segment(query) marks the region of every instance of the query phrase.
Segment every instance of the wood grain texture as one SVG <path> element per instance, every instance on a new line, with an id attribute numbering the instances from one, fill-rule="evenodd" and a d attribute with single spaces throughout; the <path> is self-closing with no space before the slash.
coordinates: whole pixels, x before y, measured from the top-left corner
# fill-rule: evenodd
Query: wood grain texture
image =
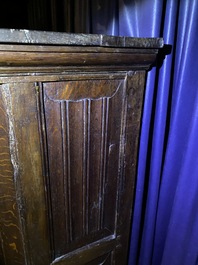
<path id="1" fill-rule="evenodd" d="M 11 116 L 13 135 L 14 139 L 9 139 L 13 141 L 13 146 L 8 147 L 11 152 L 14 147 L 16 153 L 10 154 L 16 173 L 15 180 L 17 189 L 15 194 L 16 194 L 20 203 L 20 217 L 16 219 L 21 221 L 23 239 L 25 248 L 25 253 L 26 261 L 22 263 L 33 264 L 46 264 L 47 260 L 49 263 L 49 251 L 47 231 L 48 229 L 45 205 L 44 184 L 42 174 L 41 158 L 39 142 L 40 142 L 39 135 L 37 115 L 36 95 L 36 91 L 33 83 L 23 84 L 4 85 L 8 95 L 8 97 L 12 111 Z"/>
<path id="2" fill-rule="evenodd" d="M 23 51 L 19 52 L 5 51 L 0 51 L 0 66 L 21 66 L 19 65 L 28 66 L 45 66 L 49 65 L 54 66 L 71 66 L 75 65 L 84 66 L 88 65 L 92 66 L 97 65 L 116 65 L 120 66 L 125 65 L 134 65 L 138 68 L 138 65 L 144 65 L 148 68 L 151 63 L 155 60 L 157 54 L 141 54 L 121 53 L 123 54 L 116 53 L 115 54 L 113 50 L 108 53 L 103 54 L 103 53 L 97 54 L 99 53 L 91 52 L 87 53 L 82 51 L 80 55 L 73 52 L 67 53 L 59 51 L 59 53 L 55 52 L 42 52 L 36 51 L 38 52 Z"/>
<path id="3" fill-rule="evenodd" d="M 66 100 L 69 101 L 77 101 L 85 99 L 98 99 L 106 97 L 112 97 L 116 93 L 119 88 L 110 80 L 94 80 L 94 82 L 90 80 L 84 80 L 82 81 L 70 81 L 66 82 L 48 83 L 48 87 L 45 93 L 51 100 L 56 101 Z"/>
<path id="4" fill-rule="evenodd" d="M 0 210 L 1 208 L 0 217 L 0 234 L 1 238 L 0 245 L 1 243 L 0 260 L 0 264 L 25 264 L 25 255 L 23 245 L 24 244 L 23 237 L 22 227 L 21 227 L 19 211 L 19 200 L 17 200 L 17 188 L 19 188 L 16 182 L 18 177 L 18 165 L 16 149 L 15 134 L 13 126 L 13 122 L 12 103 L 10 97 L 9 91 L 6 86 L 0 86 L 0 115 L 1 119 L 0 130 Z"/>

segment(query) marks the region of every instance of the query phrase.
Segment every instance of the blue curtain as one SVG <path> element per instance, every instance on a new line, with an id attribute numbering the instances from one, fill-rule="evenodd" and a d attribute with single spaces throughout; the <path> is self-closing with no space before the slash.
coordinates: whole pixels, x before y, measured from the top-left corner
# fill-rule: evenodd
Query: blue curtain
<path id="1" fill-rule="evenodd" d="M 141 134 L 137 181 L 131 239 L 129 265 L 194 265 L 198 264 L 198 54 L 197 50 L 198 36 L 198 0 L 192 0 L 116 0 L 95 0 L 90 2 L 91 26 L 92 33 L 101 33 L 115 35 L 123 35 L 137 37 L 163 37 L 166 44 L 171 45 L 172 49 L 170 54 L 165 57 L 162 67 L 155 68 L 148 74 Z"/>

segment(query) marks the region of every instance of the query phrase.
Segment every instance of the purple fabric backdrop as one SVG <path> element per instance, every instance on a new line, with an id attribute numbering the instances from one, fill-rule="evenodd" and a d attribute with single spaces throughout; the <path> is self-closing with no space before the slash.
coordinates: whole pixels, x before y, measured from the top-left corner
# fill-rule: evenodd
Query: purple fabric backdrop
<path id="1" fill-rule="evenodd" d="M 129 265 L 140 265 L 193 265 L 198 264 L 198 213 L 197 209 L 198 195 L 198 63 L 197 45 L 198 41 L 198 0 L 168 0 L 164 1 L 154 0 L 127 0 L 113 1 L 96 0 L 91 2 L 92 33 L 101 33 L 115 35 L 122 35 L 138 37 L 163 37 L 166 44 L 172 45 L 171 54 L 166 56 L 161 68 L 154 68 L 148 75 L 144 107 L 141 135 L 135 205 L 133 218 Z"/>

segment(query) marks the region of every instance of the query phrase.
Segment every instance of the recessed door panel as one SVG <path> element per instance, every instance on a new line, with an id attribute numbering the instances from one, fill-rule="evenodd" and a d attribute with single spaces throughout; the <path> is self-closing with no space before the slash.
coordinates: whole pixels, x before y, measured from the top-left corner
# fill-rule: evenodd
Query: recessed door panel
<path id="1" fill-rule="evenodd" d="M 93 244 L 93 252 L 95 248 L 94 242 L 100 241 L 101 246 L 108 238 L 112 245 L 111 250 L 115 247 L 117 211 L 118 211 L 118 189 L 122 150 L 121 145 L 123 134 L 123 119 L 125 115 L 125 80 L 111 80 L 111 84 L 106 80 L 78 81 L 47 83 L 42 84 L 43 93 L 41 98 L 43 109 L 42 129 L 44 127 L 43 136 L 43 144 L 45 148 L 46 175 L 48 179 L 47 193 L 49 198 L 49 205 L 48 206 L 51 218 L 51 242 L 53 242 L 54 258 L 57 258 L 75 250 L 83 247 L 88 244 Z M 75 95 L 71 94 L 75 89 Z"/>

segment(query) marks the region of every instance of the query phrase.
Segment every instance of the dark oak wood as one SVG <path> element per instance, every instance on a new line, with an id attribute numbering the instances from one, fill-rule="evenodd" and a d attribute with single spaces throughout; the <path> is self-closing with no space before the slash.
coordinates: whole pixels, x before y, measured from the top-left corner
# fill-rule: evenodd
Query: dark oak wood
<path id="1" fill-rule="evenodd" d="M 146 72 L 156 60 L 158 49 L 162 47 L 162 39 L 140 39 L 91 35 L 76 35 L 33 32 L 26 32 L 32 39 L 23 39 L 24 31 L 0 31 L 0 196 L 0 264 L 11 265 L 21 264 L 25 265 L 72 264 L 110 264 L 121 265 L 127 264 L 130 232 L 137 164 L 138 147 Z"/>

